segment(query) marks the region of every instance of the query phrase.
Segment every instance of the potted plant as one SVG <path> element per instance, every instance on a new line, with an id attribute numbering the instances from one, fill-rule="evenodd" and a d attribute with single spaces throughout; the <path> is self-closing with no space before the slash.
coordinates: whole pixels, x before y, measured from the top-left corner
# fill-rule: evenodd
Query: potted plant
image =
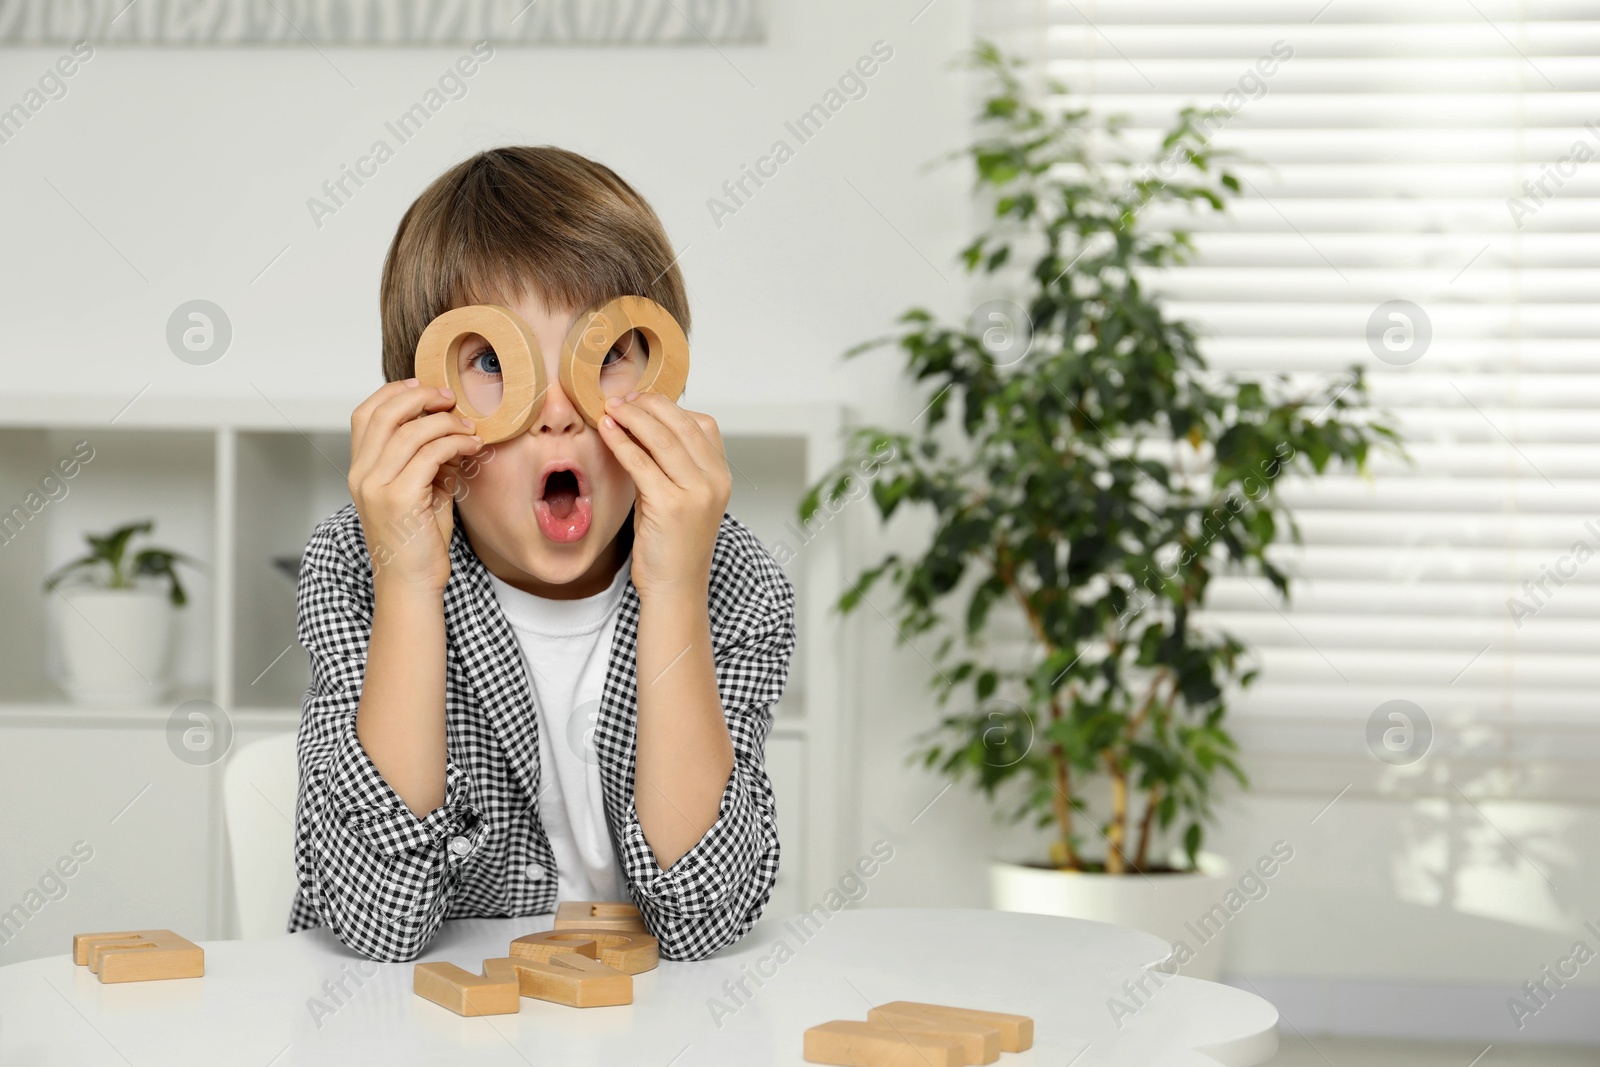
<path id="1" fill-rule="evenodd" d="M 1123 154 L 1119 120 L 1035 103 L 1011 60 L 980 42 L 971 60 L 995 85 L 983 102 L 976 142 L 952 155 L 972 161 L 978 195 L 992 221 L 961 253 L 966 270 L 1015 299 L 990 301 L 966 324 L 945 327 L 921 307 L 903 313 L 899 332 L 853 347 L 846 356 L 893 344 L 930 397 L 915 435 L 866 426 L 852 431 L 842 460 L 810 487 L 798 506 L 802 523 L 824 505 L 865 495 L 852 482 L 867 471 L 875 507 L 885 522 L 903 505 L 930 509 L 935 530 L 921 555 L 890 554 L 861 573 L 835 607 L 847 614 L 887 575 L 896 592 L 897 643 L 936 629 L 944 636 L 931 658 L 942 716 L 911 757 L 958 781 L 969 776 L 989 799 L 1053 832 L 1049 856 L 990 867 L 997 907 L 1080 915 L 1150 929 L 1172 942 L 1227 891 L 1201 849 L 1219 774 L 1247 784 L 1224 720 L 1230 690 L 1255 678 L 1244 643 L 1201 622 L 1212 575 L 1231 569 L 1261 575 L 1285 598 L 1291 581 L 1267 552 L 1283 533 L 1300 536 L 1276 489 L 1286 471 L 1314 477 L 1337 464 L 1363 470 L 1370 447 L 1399 445 L 1397 436 L 1370 413 L 1361 371 L 1314 381 L 1244 380 L 1209 370 L 1190 326 L 1169 317 L 1142 282 L 1150 270 L 1183 262 L 1192 245 L 1187 232 L 1152 222 L 1152 204 L 1221 211 L 1240 184 L 1208 144 L 1208 113 L 1186 108 L 1148 161 Z M 994 639 L 1005 612 L 1025 637 L 1018 648 Z M 1219 952 L 1209 952 L 1189 973 L 1214 973 Z"/>
<path id="2" fill-rule="evenodd" d="M 63 686 L 74 699 L 90 703 L 121 703 L 161 701 L 169 689 L 173 613 L 188 601 L 174 564 L 180 562 L 198 566 L 190 557 L 169 549 L 148 546 L 130 554 L 129 543 L 136 534 L 150 534 L 154 522 L 146 520 L 124 525 L 105 535 L 86 534 L 90 552 L 63 565 L 45 579 L 44 589 L 59 592 L 67 602 L 57 614 L 64 669 Z M 69 597 L 64 589 L 75 589 Z"/>

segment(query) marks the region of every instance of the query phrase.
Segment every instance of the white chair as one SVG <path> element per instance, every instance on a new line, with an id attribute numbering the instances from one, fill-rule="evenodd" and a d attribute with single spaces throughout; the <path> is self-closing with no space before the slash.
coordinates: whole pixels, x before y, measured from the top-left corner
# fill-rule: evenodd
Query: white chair
<path id="1" fill-rule="evenodd" d="M 224 811 L 231 860 L 235 905 L 240 939 L 255 939 L 285 934 L 296 885 L 293 854 L 298 775 L 295 732 L 243 745 L 230 755 L 223 774 Z"/>

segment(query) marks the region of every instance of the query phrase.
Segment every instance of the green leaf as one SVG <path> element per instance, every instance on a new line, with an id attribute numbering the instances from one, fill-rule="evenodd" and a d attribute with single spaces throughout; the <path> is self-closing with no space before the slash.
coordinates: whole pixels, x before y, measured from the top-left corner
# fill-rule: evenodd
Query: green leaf
<path id="1" fill-rule="evenodd" d="M 1194 822 L 1189 825 L 1184 834 L 1183 845 L 1188 866 L 1193 869 L 1198 867 L 1198 854 L 1202 845 L 1204 833 L 1203 828 L 1199 822 Z"/>
<path id="2" fill-rule="evenodd" d="M 81 570 L 101 565 L 106 562 L 100 555 L 86 555 L 69 562 L 50 574 L 44 581 L 43 586 L 46 590 L 54 590 L 68 576 Z"/>
<path id="3" fill-rule="evenodd" d="M 135 554 L 131 561 L 126 558 L 128 545 L 134 536 L 151 533 L 154 527 L 153 520 L 140 520 L 119 527 L 107 534 L 85 533 L 85 539 L 92 551 L 59 567 L 45 578 L 43 588 L 48 591 L 57 589 L 66 578 L 85 571 L 104 588 L 129 588 L 139 577 L 165 577 L 168 581 L 170 602 L 179 607 L 187 603 L 187 597 L 174 565 L 179 562 L 199 568 L 199 562 L 180 552 L 148 546 Z"/>

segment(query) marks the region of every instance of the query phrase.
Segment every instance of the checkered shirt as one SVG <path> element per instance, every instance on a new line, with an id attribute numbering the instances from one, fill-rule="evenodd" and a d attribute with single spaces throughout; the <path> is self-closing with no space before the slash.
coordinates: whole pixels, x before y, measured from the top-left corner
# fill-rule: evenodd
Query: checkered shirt
<path id="1" fill-rule="evenodd" d="M 287 930 L 326 925 L 349 947 L 377 961 L 416 959 L 446 918 L 517 916 L 553 912 L 556 902 L 557 866 L 539 814 L 542 777 L 533 696 L 522 654 L 458 516 L 450 545 L 451 571 L 442 602 L 446 625 L 446 787 L 443 805 L 419 819 L 386 782 L 357 739 L 356 722 L 374 610 L 371 564 L 358 514 L 351 503 L 317 525 L 308 542 L 297 583 L 298 638 L 310 657 L 311 673 L 298 734 L 299 790 L 295 820 L 297 889 Z M 699 960 L 739 940 L 761 916 L 780 866 L 775 801 L 762 754 L 796 641 L 793 586 L 749 527 L 724 513 L 713 550 L 708 605 L 717 685 L 736 757 L 715 822 L 689 851 L 663 871 L 645 839 L 635 810 L 637 589 L 629 579 L 620 607 L 589 757 L 599 761 L 607 826 L 630 894 L 667 960 Z"/>

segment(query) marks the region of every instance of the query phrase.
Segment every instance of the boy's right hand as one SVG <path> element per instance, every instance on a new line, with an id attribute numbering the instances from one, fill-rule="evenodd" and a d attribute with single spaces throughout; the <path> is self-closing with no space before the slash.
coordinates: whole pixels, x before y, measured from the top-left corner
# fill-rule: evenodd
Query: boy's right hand
<path id="1" fill-rule="evenodd" d="M 454 526 L 453 489 L 460 479 L 453 465 L 463 456 L 477 453 L 484 445 L 473 433 L 473 423 L 452 411 L 456 399 L 448 389 L 423 386 L 415 378 L 386 383 L 365 400 L 351 415 L 351 464 L 347 485 L 360 517 L 374 572 L 374 585 L 395 585 L 431 593 L 444 590 L 450 571 L 449 546 Z"/>

